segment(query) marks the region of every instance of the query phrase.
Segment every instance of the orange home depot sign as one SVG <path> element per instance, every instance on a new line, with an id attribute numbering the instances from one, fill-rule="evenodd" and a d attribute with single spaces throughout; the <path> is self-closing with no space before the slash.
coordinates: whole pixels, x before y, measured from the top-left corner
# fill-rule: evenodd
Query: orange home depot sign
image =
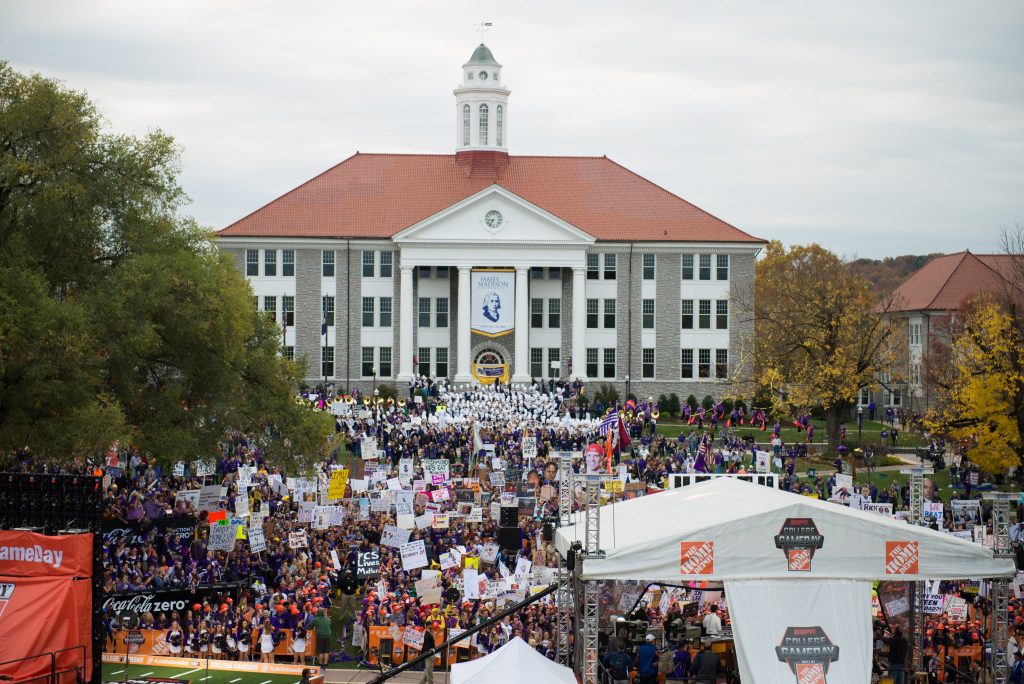
<path id="1" fill-rule="evenodd" d="M 697 542 L 680 542 L 680 575 L 699 575 L 714 574 L 714 541 L 699 541 Z"/>
<path id="2" fill-rule="evenodd" d="M 897 575 L 918 575 L 919 561 L 919 547 L 918 542 L 898 541 L 886 541 L 886 555 L 885 568 L 886 574 Z"/>

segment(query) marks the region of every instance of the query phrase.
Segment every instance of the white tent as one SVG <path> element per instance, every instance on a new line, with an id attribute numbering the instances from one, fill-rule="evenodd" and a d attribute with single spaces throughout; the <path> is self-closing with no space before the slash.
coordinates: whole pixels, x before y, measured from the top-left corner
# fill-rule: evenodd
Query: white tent
<path id="1" fill-rule="evenodd" d="M 452 665 L 450 684 L 520 684 L 524 682 L 576 684 L 577 680 L 572 670 L 552 662 L 532 648 L 520 638 L 516 637 L 499 649 L 488 655 L 472 661 Z"/>
<path id="2" fill-rule="evenodd" d="M 875 579 L 899 580 L 1010 577 L 1015 574 L 1013 559 L 994 558 L 991 549 L 949 535 L 876 514 L 729 478 L 718 478 L 600 508 L 600 547 L 605 557 L 583 560 L 583 578 L 658 581 L 796 578 Z M 557 529 L 556 547 L 564 555 L 573 541 L 584 539 L 583 516 L 577 513 L 575 525 Z"/>
<path id="3" fill-rule="evenodd" d="M 871 580 L 955 579 L 1009 577 L 1015 574 L 1013 559 L 996 559 L 990 549 L 949 535 L 882 516 L 730 478 L 716 479 L 600 508 L 600 548 L 604 556 L 582 560 L 582 579 L 639 580 L 672 583 L 689 580 L 722 580 L 731 613 L 741 679 L 762 684 L 789 684 L 793 679 L 834 684 L 861 684 L 870 680 L 871 644 L 870 610 Z M 557 530 L 556 547 L 564 555 L 574 541 L 584 539 L 583 515 L 577 515 L 575 525 Z M 888 607 L 891 612 L 910 610 L 906 601 Z"/>

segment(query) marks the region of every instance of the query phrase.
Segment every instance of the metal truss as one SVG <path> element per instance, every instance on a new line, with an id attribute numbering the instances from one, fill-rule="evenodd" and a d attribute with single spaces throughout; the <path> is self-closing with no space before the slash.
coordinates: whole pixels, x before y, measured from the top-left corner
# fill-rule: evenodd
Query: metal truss
<path id="1" fill-rule="evenodd" d="M 912 658 L 913 668 L 921 668 L 923 661 L 923 653 L 922 649 L 924 633 L 924 597 L 925 589 L 923 581 L 916 581 L 913 587 L 913 606 L 911 630 Z M 923 507 L 923 497 L 924 476 L 935 472 L 930 468 L 912 468 L 899 471 L 908 476 L 910 503 L 910 524 L 920 525 L 924 522 Z"/>
<path id="2" fill-rule="evenodd" d="M 992 642 L 992 680 L 994 684 L 1006 684 L 1009 680 L 1009 669 L 1011 665 L 1008 658 L 1007 647 L 1009 632 L 1008 605 L 1009 601 L 1009 581 L 1005 578 L 994 578 L 992 582 L 993 637 Z M 1019 493 L 991 492 L 985 494 L 984 498 L 992 501 L 993 542 L 994 556 L 1000 558 L 1013 558 L 1013 553 L 1009 531 L 1009 525 L 1011 501 L 1018 501 Z"/>

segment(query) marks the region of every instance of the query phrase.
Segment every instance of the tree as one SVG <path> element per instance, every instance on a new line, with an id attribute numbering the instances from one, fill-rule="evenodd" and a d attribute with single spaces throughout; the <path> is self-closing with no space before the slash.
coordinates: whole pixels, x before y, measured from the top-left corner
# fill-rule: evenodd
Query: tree
<path id="1" fill-rule="evenodd" d="M 50 458 L 92 457 L 118 439 L 166 461 L 214 454 L 225 434 L 236 430 L 258 436 L 267 452 L 293 458 L 322 456 L 329 449 L 334 421 L 294 402 L 300 370 L 280 355 L 278 325 L 253 310 L 251 290 L 235 267 L 212 243 L 211 234 L 179 214 L 187 199 L 177 182 L 179 151 L 170 137 L 156 130 L 142 138 L 104 133 L 98 112 L 86 96 L 37 75 L 25 76 L 0 62 L 0 456 L 22 451 Z"/>
<path id="2" fill-rule="evenodd" d="M 857 275 L 835 255 L 816 244 L 786 248 L 774 240 L 766 248 L 763 258 L 757 262 L 755 275 L 757 298 L 754 304 L 757 373 L 762 386 L 768 386 L 775 414 L 783 415 L 788 411 L 821 406 L 826 417 L 829 446 L 832 451 L 838 447 L 838 434 L 842 419 L 861 389 L 873 385 L 879 375 L 899 368 L 895 329 L 885 318 L 887 303 L 876 300 L 869 282 Z"/>

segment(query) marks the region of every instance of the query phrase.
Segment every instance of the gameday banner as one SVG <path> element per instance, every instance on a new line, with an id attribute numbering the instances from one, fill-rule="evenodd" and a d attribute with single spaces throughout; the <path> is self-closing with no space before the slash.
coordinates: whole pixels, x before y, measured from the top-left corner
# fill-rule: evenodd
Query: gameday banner
<path id="1" fill-rule="evenodd" d="M 59 576 L 92 577 L 92 554 L 93 534 L 84 534 L 57 536 L 48 536 L 29 532 L 0 530 L 0 576 L 22 576 L 52 577 Z"/>
<path id="2" fill-rule="evenodd" d="M 794 579 L 790 580 L 727 580 L 724 584 L 732 622 L 740 674 L 743 681 L 755 681 L 760 684 L 862 684 L 871 681 L 871 612 L 872 585 L 870 581 Z"/>
<path id="3" fill-rule="evenodd" d="M 472 332 L 491 337 L 496 337 L 510 333 L 514 330 L 515 310 L 515 270 L 495 269 L 476 269 L 471 272 L 471 314 L 470 319 Z"/>
<path id="4" fill-rule="evenodd" d="M 159 667 L 178 668 L 187 670 L 196 669 L 206 669 L 220 671 L 249 672 L 264 674 L 295 675 L 300 676 L 306 668 L 311 670 L 311 675 L 315 676 L 320 674 L 320 668 L 316 666 L 302 665 L 291 665 L 279 663 L 264 663 L 241 661 L 231 661 L 216 659 L 202 659 L 179 657 L 143 655 L 129 655 L 128 659 L 129 665 L 142 665 Z M 102 656 L 102 662 L 110 664 L 124 664 L 126 655 L 106 652 Z"/>

